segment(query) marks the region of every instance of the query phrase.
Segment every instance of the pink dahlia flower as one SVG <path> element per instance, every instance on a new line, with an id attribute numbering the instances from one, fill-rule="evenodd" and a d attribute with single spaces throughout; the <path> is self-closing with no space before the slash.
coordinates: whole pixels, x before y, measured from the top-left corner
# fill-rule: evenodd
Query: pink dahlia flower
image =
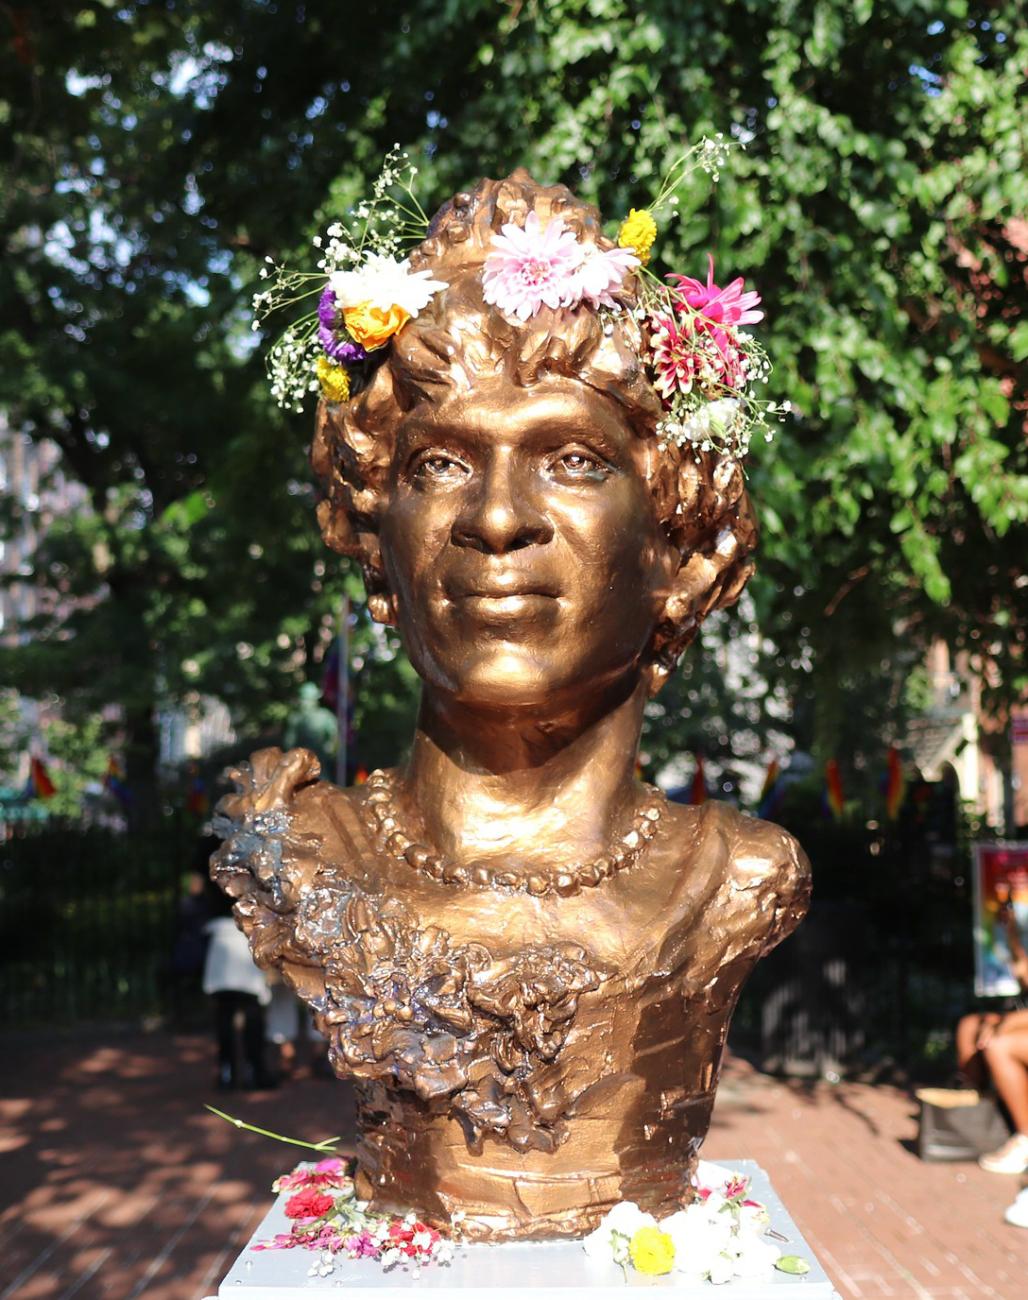
<path id="1" fill-rule="evenodd" d="M 667 403 L 677 390 L 686 395 L 696 387 L 707 396 L 718 396 L 722 391 L 740 388 L 746 380 L 746 358 L 738 347 L 731 330 L 723 329 L 699 316 L 657 316 L 650 320 L 652 364 L 656 373 L 655 386 Z"/>
<path id="2" fill-rule="evenodd" d="M 655 386 L 665 400 L 670 400 L 676 390 L 688 394 L 692 389 L 699 363 L 699 357 L 690 322 L 677 320 L 672 316 L 658 316 L 650 321 L 652 361 L 656 372 Z"/>
<path id="3" fill-rule="evenodd" d="M 507 314 L 524 321 L 535 315 L 542 306 L 557 308 L 566 304 L 573 285 L 573 277 L 581 259 L 580 249 L 573 232 L 566 228 L 562 218 L 556 217 L 543 229 L 537 212 L 528 213 L 523 229 L 509 222 L 491 239 L 492 250 L 486 258 L 483 270 L 483 299 Z"/>
<path id="4" fill-rule="evenodd" d="M 718 324 L 734 326 L 756 323 L 763 318 L 763 312 L 753 310 L 762 300 L 756 291 L 743 291 L 744 280 L 741 276 L 722 289 L 714 283 L 714 258 L 708 254 L 709 267 L 707 285 L 687 276 L 671 275 L 667 278 L 674 283 L 679 294 L 689 307 Z"/>

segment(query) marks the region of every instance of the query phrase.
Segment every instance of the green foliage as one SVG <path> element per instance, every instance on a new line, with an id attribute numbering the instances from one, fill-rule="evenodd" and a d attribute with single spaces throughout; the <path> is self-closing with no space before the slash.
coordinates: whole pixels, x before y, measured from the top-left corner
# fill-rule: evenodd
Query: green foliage
<path id="1" fill-rule="evenodd" d="M 1024 687 L 1028 586 L 1020 581 L 1028 533 L 1023 218 L 1028 202 L 1022 86 L 1028 39 L 1017 4 L 948 0 L 691 2 L 431 0 L 338 7 L 217 0 L 204 4 L 82 3 L 19 9 L 0 59 L 0 111 L 9 131 L 0 153 L 0 406 L 34 436 L 56 439 L 90 503 L 54 528 L 37 563 L 48 584 L 81 603 L 35 629 L 38 642 L 0 654 L 0 679 L 31 692 L 54 688 L 85 712 L 120 699 L 139 766 L 152 760 L 152 703 L 210 691 L 253 728 L 279 725 L 298 682 L 323 654 L 346 575 L 317 541 L 305 453 L 310 424 L 272 408 L 245 323 L 247 299 L 264 255 L 297 257 L 332 214 L 355 200 L 394 139 L 418 155 L 427 206 L 483 174 L 500 175 L 521 164 L 598 202 L 609 220 L 645 202 L 683 142 L 730 128 L 748 143 L 715 191 L 695 176 L 656 251 L 664 267 L 697 273 L 711 248 L 723 273 L 743 273 L 763 291 L 776 397 L 791 397 L 799 417 L 755 455 L 750 484 L 763 521 L 762 570 L 752 589 L 758 626 L 781 650 L 759 665 L 792 697 L 811 744 L 836 750 L 839 724 L 863 708 L 872 674 L 898 682 L 936 634 L 992 664 L 989 683 L 1007 697 Z M 369 719 L 410 698 L 410 676 L 395 666 L 367 673 Z M 362 624 L 363 651 L 376 663 L 381 645 Z M 685 738 L 669 713 L 667 745 Z"/>
<path id="2" fill-rule="evenodd" d="M 108 731 L 100 715 L 92 714 L 75 720 L 55 719 L 44 725 L 42 735 L 44 751 L 48 756 L 48 771 L 55 787 L 55 793 L 45 804 L 48 814 L 59 817 L 75 817 L 81 810 L 87 788 L 97 791 L 102 785 L 111 751 Z"/>
<path id="3" fill-rule="evenodd" d="M 10 690 L 0 690 L 0 785 L 9 784 L 18 774 L 18 768 L 24 743 L 21 715 L 16 693 Z"/>

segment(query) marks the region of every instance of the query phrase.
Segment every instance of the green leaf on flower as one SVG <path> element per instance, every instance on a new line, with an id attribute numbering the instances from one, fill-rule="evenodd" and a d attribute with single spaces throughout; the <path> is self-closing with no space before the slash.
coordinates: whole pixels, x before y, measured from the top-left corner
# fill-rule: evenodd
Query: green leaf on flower
<path id="1" fill-rule="evenodd" d="M 804 1275 L 810 1271 L 810 1264 L 804 1257 L 796 1255 L 781 1255 L 775 1264 L 775 1268 L 784 1273 L 792 1275 Z"/>

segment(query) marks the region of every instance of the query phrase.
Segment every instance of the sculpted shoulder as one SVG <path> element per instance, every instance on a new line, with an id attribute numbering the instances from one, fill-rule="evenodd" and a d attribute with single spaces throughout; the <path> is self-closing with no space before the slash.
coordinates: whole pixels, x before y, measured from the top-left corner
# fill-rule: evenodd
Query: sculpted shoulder
<path id="1" fill-rule="evenodd" d="M 668 812 L 669 829 L 684 858 L 697 859 L 708 858 L 714 870 L 731 876 L 740 887 L 755 887 L 772 879 L 793 881 L 798 885 L 810 874 L 809 862 L 797 840 L 782 827 L 747 814 L 722 801 L 707 800 L 701 807 L 670 805 Z"/>
<path id="2" fill-rule="evenodd" d="M 781 826 L 741 812 L 730 805 L 716 801 L 707 801 L 703 810 L 713 832 L 725 839 L 733 876 L 741 887 L 754 887 L 773 879 L 778 885 L 798 887 L 810 876 L 809 860 L 796 839 Z"/>
<path id="3" fill-rule="evenodd" d="M 269 908 L 282 917 L 297 906 L 300 897 L 327 863 L 345 864 L 356 878 L 366 873 L 369 857 L 359 809 L 364 797 L 362 787 L 344 790 L 320 779 L 320 764 L 311 750 L 266 748 L 226 773 L 236 789 L 221 799 L 215 811 L 214 831 L 226 842 L 212 860 L 212 875 L 237 901 L 237 915 L 246 927 L 259 907 Z"/>
<path id="4" fill-rule="evenodd" d="M 724 804 L 713 804 L 717 811 L 711 815 L 719 819 L 730 845 L 730 878 L 735 888 L 767 916 L 770 922 L 760 944 L 760 955 L 766 953 L 796 928 L 808 910 L 811 890 L 811 871 L 809 859 L 796 839 L 782 827 L 742 813 Z"/>
<path id="5" fill-rule="evenodd" d="M 693 948 L 698 932 L 718 937 L 717 960 L 723 962 L 742 957 L 755 959 L 769 951 L 797 926 L 807 911 L 810 893 L 810 863 L 796 839 L 779 826 L 742 813 L 725 803 L 709 800 L 700 807 L 675 808 L 668 826 L 675 843 L 677 860 L 668 866 L 676 871 L 670 899 L 667 952 Z"/>

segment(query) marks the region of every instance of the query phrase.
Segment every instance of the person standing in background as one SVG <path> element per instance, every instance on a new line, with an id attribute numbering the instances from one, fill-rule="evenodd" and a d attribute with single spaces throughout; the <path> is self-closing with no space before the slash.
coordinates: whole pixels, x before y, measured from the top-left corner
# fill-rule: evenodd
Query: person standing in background
<path id="1" fill-rule="evenodd" d="M 224 1090 L 237 1088 L 266 1089 L 276 1086 L 276 1079 L 267 1071 L 264 1060 L 265 1008 L 271 1000 L 271 991 L 264 975 L 253 962 L 246 937 L 238 928 L 231 914 L 232 900 L 211 884 L 209 891 L 211 917 L 205 928 L 209 940 L 204 964 L 203 991 L 213 999 L 218 1059 L 217 1088 Z"/>

